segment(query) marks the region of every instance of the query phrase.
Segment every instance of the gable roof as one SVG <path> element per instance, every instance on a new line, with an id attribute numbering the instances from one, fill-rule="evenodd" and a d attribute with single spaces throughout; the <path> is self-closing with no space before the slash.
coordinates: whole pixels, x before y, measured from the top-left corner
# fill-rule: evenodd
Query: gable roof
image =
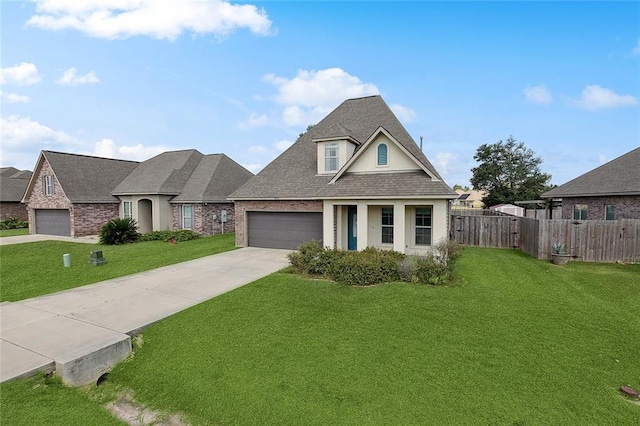
<path id="1" fill-rule="evenodd" d="M 0 169 L 0 202 L 21 202 L 29 182 L 29 180 L 32 174 L 31 171 L 25 170 L 21 171 L 12 167 L 5 167 Z"/>
<path id="2" fill-rule="evenodd" d="M 120 202 L 117 198 L 111 195 L 112 189 L 137 166 L 138 162 L 50 151 L 42 151 L 38 160 L 35 170 L 24 195 L 24 203 L 30 197 L 33 187 L 45 160 L 49 163 L 56 178 L 70 202 L 75 203 L 107 203 Z"/>
<path id="3" fill-rule="evenodd" d="M 561 198 L 591 196 L 632 195 L 640 195 L 640 147 L 631 151 L 596 168 L 564 184 L 542 194 L 542 198 Z"/>
<path id="4" fill-rule="evenodd" d="M 242 187 L 228 197 L 235 200 L 250 199 L 315 199 L 348 197 L 352 198 L 363 197 L 387 198 L 429 196 L 440 196 L 446 198 L 454 198 L 458 196 L 444 182 L 433 166 L 421 151 L 381 97 L 379 95 L 346 100 L 326 117 L 300 137 L 296 142 Z M 362 146 L 381 126 L 437 180 L 432 180 L 424 171 L 412 172 L 395 172 L 382 175 L 345 173 L 330 186 L 333 175 L 317 175 L 317 152 L 316 141 L 336 138 L 353 139 L 358 145 L 354 156 Z"/>

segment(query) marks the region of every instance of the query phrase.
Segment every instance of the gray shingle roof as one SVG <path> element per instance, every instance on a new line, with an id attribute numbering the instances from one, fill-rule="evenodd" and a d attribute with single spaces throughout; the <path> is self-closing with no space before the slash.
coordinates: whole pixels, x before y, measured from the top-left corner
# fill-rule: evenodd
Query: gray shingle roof
<path id="1" fill-rule="evenodd" d="M 62 187 L 68 199 L 73 203 L 105 203 L 120 202 L 117 198 L 111 195 L 113 188 L 125 178 L 139 163 L 137 162 L 50 151 L 41 151 L 43 155 L 51 166 L 58 181 Z"/>
<path id="2" fill-rule="evenodd" d="M 592 196 L 625 195 L 640 195 L 640 147 L 639 147 L 611 161 L 543 194 L 542 198 L 554 198 Z"/>
<path id="3" fill-rule="evenodd" d="M 180 203 L 213 202 L 226 202 L 229 195 L 236 190 L 254 176 L 253 174 L 224 154 L 213 154 L 203 156 L 190 177 L 187 181 L 181 193 L 172 199 L 171 202 Z"/>
<path id="4" fill-rule="evenodd" d="M 20 171 L 12 167 L 5 167 L 0 170 L 0 202 L 21 202 L 23 196 L 25 192 L 32 174 L 31 171 L 26 170 Z"/>
<path id="5" fill-rule="evenodd" d="M 292 146 L 273 161 L 247 183 L 229 197 L 235 200 L 261 198 L 266 199 L 351 197 L 376 196 L 443 196 L 454 199 L 458 195 L 443 182 L 440 176 L 380 96 L 369 96 L 345 101 L 327 116 L 297 140 Z M 387 131 L 440 181 L 433 181 L 423 172 L 376 174 L 352 174 L 347 172 L 334 184 L 328 184 L 332 177 L 317 175 L 317 150 L 315 140 L 340 136 L 349 136 L 362 145 L 381 126 Z"/>

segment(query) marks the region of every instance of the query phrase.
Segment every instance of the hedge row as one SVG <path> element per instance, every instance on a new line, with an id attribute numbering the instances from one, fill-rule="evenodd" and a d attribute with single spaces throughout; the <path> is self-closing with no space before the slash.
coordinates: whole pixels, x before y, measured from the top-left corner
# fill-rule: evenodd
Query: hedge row
<path id="1" fill-rule="evenodd" d="M 457 242 L 443 240 L 435 246 L 433 252 L 426 256 L 408 255 L 393 251 L 369 247 L 362 251 L 347 251 L 327 248 L 323 248 L 318 241 L 312 241 L 306 242 L 299 246 L 297 251 L 288 255 L 291 265 L 296 272 L 309 275 L 322 276 L 343 284 L 364 286 L 387 282 L 400 281 L 438 285 L 449 283 L 454 279 L 454 266 L 461 253 L 462 248 Z"/>
<path id="2" fill-rule="evenodd" d="M 14 217 L 3 221 L 0 221 L 0 230 L 9 229 L 19 229 L 28 228 L 28 223 L 29 222 L 20 220 Z"/>

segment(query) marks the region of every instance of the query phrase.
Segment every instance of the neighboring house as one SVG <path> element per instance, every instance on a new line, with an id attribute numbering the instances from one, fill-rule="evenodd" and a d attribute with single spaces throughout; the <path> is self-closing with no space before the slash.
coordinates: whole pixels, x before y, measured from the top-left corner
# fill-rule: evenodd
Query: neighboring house
<path id="1" fill-rule="evenodd" d="M 113 218 L 118 216 L 120 200 L 110 194 L 116 185 L 137 167 L 138 162 L 111 159 L 50 151 L 42 151 L 38 159 L 23 199 L 27 205 L 29 220 L 30 233 L 59 235 L 76 237 L 97 234 L 100 227 Z"/>
<path id="2" fill-rule="evenodd" d="M 458 194 L 458 198 L 453 201 L 452 207 L 457 208 L 467 208 L 482 209 L 484 206 L 482 199 L 488 194 L 484 191 L 471 190 L 465 191 L 461 189 L 454 190 Z"/>
<path id="3" fill-rule="evenodd" d="M 22 201 L 22 199 L 32 174 L 32 172 L 27 170 L 19 170 L 13 167 L 0 168 L 0 220 L 4 221 L 9 219 L 16 218 L 23 221 L 28 221 L 28 216 L 26 206 Z"/>
<path id="4" fill-rule="evenodd" d="M 31 233 L 62 235 L 75 237 L 97 234 L 101 226 L 115 217 L 132 217 L 138 221 L 140 232 L 176 229 L 190 229 L 202 234 L 233 232 L 233 205 L 225 198 L 254 175 L 223 154 L 204 155 L 195 150 L 187 150 L 163 153 L 142 163 L 136 162 L 49 151 L 42 151 L 23 200 L 28 206 Z"/>
<path id="5" fill-rule="evenodd" d="M 169 229 L 189 229 L 201 234 L 211 235 L 226 232 L 234 232 L 235 228 L 234 204 L 226 198 L 254 175 L 224 154 L 204 155 L 194 149 L 180 151 L 166 152 L 141 163 L 113 189 L 112 193 L 122 201 L 120 212 L 121 217 L 132 217 L 137 220 L 141 233 Z"/>
<path id="6" fill-rule="evenodd" d="M 639 147 L 611 161 L 543 194 L 541 198 L 552 199 L 562 199 L 562 219 L 590 220 L 640 219 L 640 147 Z"/>
<path id="7" fill-rule="evenodd" d="M 490 211 L 491 210 L 497 211 L 502 213 L 514 216 L 522 217 L 525 213 L 525 208 L 521 207 L 511 204 L 499 204 L 490 207 Z"/>
<path id="8" fill-rule="evenodd" d="M 395 250 L 406 253 L 424 253 L 448 235 L 449 202 L 458 196 L 443 180 L 380 96 L 369 96 L 345 101 L 319 123 L 312 127 L 289 148 L 242 187 L 230 196 L 236 203 L 236 245 L 293 249 L 303 242 L 312 239 L 321 240 L 324 246 L 360 251 L 368 246 Z"/>

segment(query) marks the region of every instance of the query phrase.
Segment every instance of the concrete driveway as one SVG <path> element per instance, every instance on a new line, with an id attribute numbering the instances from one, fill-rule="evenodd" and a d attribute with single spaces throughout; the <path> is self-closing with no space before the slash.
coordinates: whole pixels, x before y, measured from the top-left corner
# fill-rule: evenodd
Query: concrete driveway
<path id="1" fill-rule="evenodd" d="M 7 237 L 0 237 L 0 246 L 3 245 L 17 244 L 40 241 L 54 240 L 95 244 L 99 242 L 99 236 L 90 236 L 74 238 L 70 237 L 52 235 L 38 234 L 26 234 L 28 235 L 23 235 Z"/>
<path id="2" fill-rule="evenodd" d="M 180 311 L 275 272 L 288 265 L 287 250 L 243 248 L 236 250 L 44 296 L 16 302 L 0 303 L 0 382 L 31 375 L 38 371 L 56 371 L 67 384 L 82 385 L 95 381 L 131 352 L 131 338 L 150 325 Z"/>

